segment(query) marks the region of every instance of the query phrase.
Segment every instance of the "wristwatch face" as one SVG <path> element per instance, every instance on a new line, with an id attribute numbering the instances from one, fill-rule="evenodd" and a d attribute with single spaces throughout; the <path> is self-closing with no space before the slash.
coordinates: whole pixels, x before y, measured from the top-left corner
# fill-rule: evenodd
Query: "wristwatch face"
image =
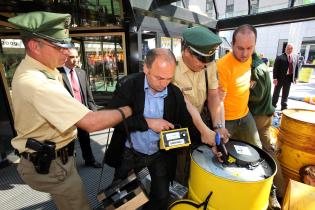
<path id="1" fill-rule="evenodd" d="M 216 124 L 218 125 L 214 126 L 214 129 L 218 129 L 223 127 L 223 125 L 221 124 Z"/>

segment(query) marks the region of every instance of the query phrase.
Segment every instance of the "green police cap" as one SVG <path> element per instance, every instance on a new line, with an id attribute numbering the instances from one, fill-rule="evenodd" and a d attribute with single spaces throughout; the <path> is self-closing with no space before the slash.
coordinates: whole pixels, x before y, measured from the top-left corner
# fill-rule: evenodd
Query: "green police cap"
<path id="1" fill-rule="evenodd" d="M 65 48 L 71 48 L 74 46 L 71 42 L 71 38 L 69 36 L 69 30 L 71 18 L 70 14 L 51 13 L 49 12 L 37 11 L 35 12 L 25 13 L 12 18 L 9 18 L 8 21 L 16 26 L 21 30 L 20 32 L 22 37 L 35 38 L 41 38 L 46 40 L 57 46 Z"/>
<path id="2" fill-rule="evenodd" d="M 183 37 L 185 42 L 194 52 L 199 54 L 202 56 L 210 56 L 214 53 L 216 48 L 222 43 L 222 41 L 219 36 L 215 34 L 207 28 L 199 26 L 195 26 L 195 27 L 188 28 L 183 31 Z"/>

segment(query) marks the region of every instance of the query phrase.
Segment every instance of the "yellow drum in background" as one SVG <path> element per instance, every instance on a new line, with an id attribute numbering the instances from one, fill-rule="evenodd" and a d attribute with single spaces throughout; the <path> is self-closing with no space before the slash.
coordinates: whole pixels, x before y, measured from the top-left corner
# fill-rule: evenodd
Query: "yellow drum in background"
<path id="1" fill-rule="evenodd" d="M 198 203 L 201 203 L 208 195 L 212 191 L 213 193 L 209 201 L 207 208 L 209 210 L 266 210 L 268 206 L 268 202 L 270 191 L 275 173 L 276 173 L 276 166 L 274 161 L 267 153 L 256 147 L 254 147 L 258 152 L 260 156 L 263 160 L 260 166 L 251 171 L 246 169 L 243 170 L 238 168 L 234 165 L 230 166 L 225 166 L 218 162 L 214 156 L 210 148 L 205 145 L 201 145 L 192 152 L 189 186 L 188 198 L 193 200 Z M 252 173 L 256 174 L 257 170 L 262 174 L 258 176 L 253 176 Z"/>
<path id="2" fill-rule="evenodd" d="M 281 165 L 283 173 L 287 182 L 289 178 L 299 181 L 300 179 L 299 174 L 299 170 L 302 166 L 310 164 L 315 164 L 315 111 L 310 110 L 296 109 L 287 109 L 282 112 L 282 115 L 279 133 L 278 135 L 277 148 L 281 150 L 278 155 L 278 159 Z"/>
<path id="3" fill-rule="evenodd" d="M 310 186 L 293 180 L 290 180 L 286 191 L 285 196 L 283 201 L 282 210 L 314 210 L 315 208 L 315 187 Z"/>
<path id="4" fill-rule="evenodd" d="M 313 72 L 313 68 L 308 68 L 302 67 L 300 71 L 299 70 L 298 80 L 299 82 L 303 82 L 308 83 L 310 80 Z"/>

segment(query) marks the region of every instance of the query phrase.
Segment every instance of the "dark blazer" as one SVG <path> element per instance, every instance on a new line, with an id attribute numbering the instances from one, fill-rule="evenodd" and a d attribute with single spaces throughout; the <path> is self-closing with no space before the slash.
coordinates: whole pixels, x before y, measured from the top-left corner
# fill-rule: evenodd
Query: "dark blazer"
<path id="1" fill-rule="evenodd" d="M 273 79 L 282 80 L 284 79 L 287 74 L 288 69 L 289 65 L 288 58 L 286 53 L 284 53 L 276 57 L 273 69 Z M 298 69 L 299 71 L 298 64 L 298 56 L 293 54 L 293 78 L 295 78 L 296 79 L 298 75 Z"/>
<path id="2" fill-rule="evenodd" d="M 144 89 L 144 82 L 145 74 L 141 72 L 129 75 L 128 77 L 120 87 L 109 104 L 109 108 L 115 108 L 127 105 L 131 106 L 134 114 L 126 120 L 129 132 L 136 131 L 144 131 L 148 130 L 148 126 L 143 115 L 144 109 L 145 94 Z M 194 127 L 192 119 L 188 111 L 181 91 L 175 86 L 172 84 L 168 84 L 168 94 L 164 101 L 164 112 L 163 119 L 164 119 L 174 124 L 179 124 L 183 127 L 188 127 L 189 129 L 191 140 L 200 142 L 200 135 L 196 128 Z M 122 122 L 116 126 L 109 146 L 106 152 L 105 158 L 105 162 L 109 165 L 116 168 L 120 166 L 121 156 L 125 145 L 126 135 Z M 161 151 L 167 156 L 168 170 L 172 180 L 174 178 L 176 166 L 176 153 L 177 149 L 166 151 Z"/>
<path id="3" fill-rule="evenodd" d="M 87 79 L 86 72 L 83 70 L 79 68 L 75 68 L 75 69 L 78 79 L 81 91 L 82 100 L 84 105 L 90 109 L 90 110 L 95 111 L 97 110 L 96 105 L 93 98 L 92 93 L 88 85 L 89 84 Z M 64 83 L 65 88 L 67 89 L 69 93 L 73 96 L 73 94 L 71 86 L 65 71 L 63 67 L 58 68 L 58 69 L 62 75 Z"/>

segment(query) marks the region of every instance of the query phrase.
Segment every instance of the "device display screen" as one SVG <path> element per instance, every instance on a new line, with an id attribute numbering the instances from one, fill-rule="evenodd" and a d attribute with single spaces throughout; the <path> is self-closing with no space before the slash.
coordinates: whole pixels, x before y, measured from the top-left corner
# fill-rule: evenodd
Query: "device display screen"
<path id="1" fill-rule="evenodd" d="M 178 139 L 180 138 L 180 132 L 171 132 L 173 133 L 169 133 L 165 134 L 166 139 L 169 141 L 169 140 Z"/>

